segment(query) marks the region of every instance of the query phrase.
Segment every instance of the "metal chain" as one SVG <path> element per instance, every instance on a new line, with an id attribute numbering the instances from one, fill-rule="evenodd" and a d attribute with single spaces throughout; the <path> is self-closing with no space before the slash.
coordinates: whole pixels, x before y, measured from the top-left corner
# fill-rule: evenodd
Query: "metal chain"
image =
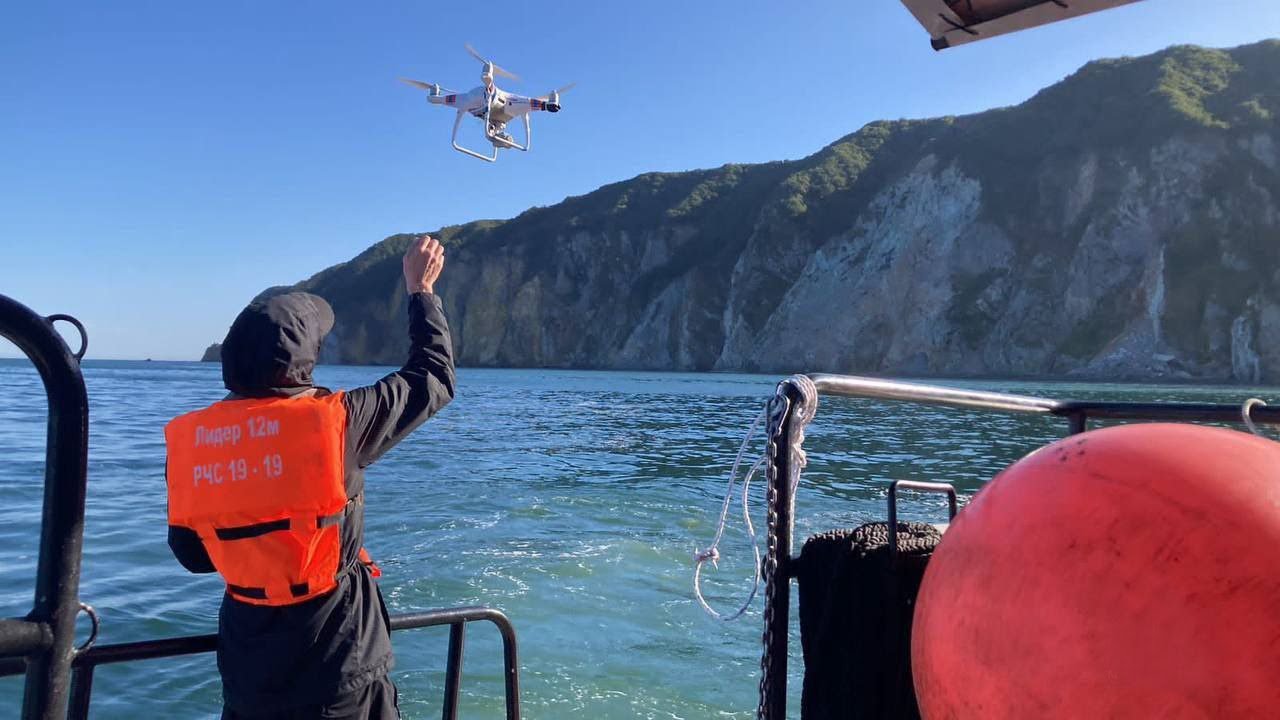
<path id="1" fill-rule="evenodd" d="M 767 453 L 768 461 L 766 470 L 767 486 L 766 555 L 762 574 L 765 584 L 765 604 L 763 612 L 764 629 L 762 638 L 763 646 L 757 715 L 758 720 L 771 720 L 770 700 L 772 693 L 772 658 L 774 606 L 772 602 L 778 562 L 777 535 L 778 531 L 777 498 L 777 441 L 789 402 L 780 394 L 774 399 L 781 407 L 779 411 L 770 413 L 768 432 Z"/>
<path id="2" fill-rule="evenodd" d="M 805 375 L 796 375 L 780 384 L 771 405 L 767 436 L 767 463 L 766 475 L 768 482 L 766 536 L 767 552 L 762 574 L 765 581 L 765 596 L 763 644 L 757 720 L 785 720 L 785 717 L 773 718 L 772 702 L 775 689 L 772 682 L 776 663 L 786 662 L 786 658 L 774 658 L 772 651 L 774 644 L 773 628 L 775 615 L 778 611 L 774 603 L 778 567 L 781 560 L 778 545 L 779 525 L 777 488 L 782 481 L 788 482 L 789 521 L 793 526 L 784 529 L 789 538 L 793 534 L 795 496 L 801 473 L 807 461 L 803 445 L 805 428 L 816 415 L 818 399 L 817 389 L 812 380 Z M 789 477 L 780 478 L 777 460 L 783 427 L 794 408 L 795 414 L 792 420 L 788 445 L 780 451 L 787 453 Z M 786 392 L 788 385 L 800 394 L 795 409 Z M 784 697 L 781 704 L 785 711 L 786 702 Z M 780 582 L 791 582 L 785 576 Z M 789 608 L 782 608 L 784 614 Z"/>

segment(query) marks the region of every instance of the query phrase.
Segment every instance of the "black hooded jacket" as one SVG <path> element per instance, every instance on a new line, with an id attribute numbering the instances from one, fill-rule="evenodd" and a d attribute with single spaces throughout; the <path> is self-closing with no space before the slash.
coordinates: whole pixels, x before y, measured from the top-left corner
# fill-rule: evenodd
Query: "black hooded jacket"
<path id="1" fill-rule="evenodd" d="M 419 292 L 408 297 L 410 348 L 406 365 L 372 385 L 348 390 L 343 397 L 347 415 L 345 478 L 347 496 L 353 499 L 342 528 L 344 566 L 351 566 L 333 593 L 291 606 L 262 606 L 242 603 L 224 594 L 219 619 L 218 661 L 226 706 L 241 712 L 271 712 L 330 701 L 343 694 L 361 689 L 393 665 L 386 606 L 369 568 L 355 561 L 364 541 L 364 469 L 451 400 L 455 390 L 455 376 L 449 331 L 438 297 Z M 312 373 L 324 337 L 334 325 L 333 311 L 323 299 L 306 293 L 288 293 L 250 304 L 235 320 L 222 346 L 223 383 L 237 397 L 292 396 L 303 392 L 330 393 L 326 388 L 313 388 Z M 187 528 L 170 526 L 169 543 L 177 559 L 192 573 L 215 572 L 199 536 Z"/>

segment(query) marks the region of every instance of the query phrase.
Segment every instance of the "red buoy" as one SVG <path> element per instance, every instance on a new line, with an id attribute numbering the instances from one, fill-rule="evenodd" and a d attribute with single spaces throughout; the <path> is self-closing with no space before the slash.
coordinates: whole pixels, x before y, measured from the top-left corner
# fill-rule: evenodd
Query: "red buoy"
<path id="1" fill-rule="evenodd" d="M 1067 438 L 1035 452 L 1002 472 L 957 516 L 930 562 L 919 594 L 912 639 L 912 672 L 924 720 L 1038 720 L 1112 718 L 1280 718 L 1280 444 L 1244 433 L 1192 425 L 1146 424 L 1109 428 Z"/>

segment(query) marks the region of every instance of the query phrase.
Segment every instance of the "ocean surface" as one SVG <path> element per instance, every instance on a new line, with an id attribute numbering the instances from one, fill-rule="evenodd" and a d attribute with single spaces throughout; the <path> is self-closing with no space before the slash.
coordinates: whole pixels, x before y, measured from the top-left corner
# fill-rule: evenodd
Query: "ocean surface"
<path id="1" fill-rule="evenodd" d="M 772 376 L 511 370 L 461 370 L 457 400 L 368 471 L 366 543 L 385 573 L 380 582 L 392 612 L 482 603 L 506 611 L 519 632 L 523 714 L 530 719 L 751 718 L 756 704 L 762 599 L 737 623 L 709 619 L 692 599 L 692 552 L 712 538 L 730 466 L 747 429 L 779 378 Z M 88 498 L 81 596 L 102 615 L 101 644 L 215 631 L 221 584 L 216 577 L 186 574 L 166 546 L 163 426 L 170 417 L 221 398 L 220 369 L 214 364 L 99 361 L 84 365 L 91 406 Z M 1062 420 L 824 398 L 808 435 L 809 466 L 797 495 L 797 537 L 884 517 L 886 483 L 891 479 L 948 480 L 969 497 L 1001 468 L 1066 431 Z M 31 606 L 42 493 L 46 406 L 38 376 L 27 361 L 0 359 L 0 617 L 24 615 Z M 208 655 L 101 667 L 94 678 L 93 718 L 208 718 L 220 712 L 220 684 L 212 657 Z M 448 630 L 435 628 L 395 633 L 396 679 L 405 718 L 439 717 Z M 1275 397 L 1275 389 L 1000 382 L 950 383 L 1059 398 L 1227 401 Z M 497 632 L 485 624 L 468 629 L 460 718 L 502 718 L 501 652 Z M 708 573 L 707 595 L 719 608 L 734 608 L 750 589 L 750 556 L 736 503 L 718 569 Z M 317 381 L 337 389 L 370 383 L 389 368 L 320 367 Z M 0 678 L 0 719 L 18 716 L 21 678 Z M 943 501 L 924 497 L 903 504 L 907 519 L 943 519 Z M 793 706 L 798 713 L 799 634 L 792 640 Z M 763 482 L 752 486 L 753 517 L 763 526 Z"/>

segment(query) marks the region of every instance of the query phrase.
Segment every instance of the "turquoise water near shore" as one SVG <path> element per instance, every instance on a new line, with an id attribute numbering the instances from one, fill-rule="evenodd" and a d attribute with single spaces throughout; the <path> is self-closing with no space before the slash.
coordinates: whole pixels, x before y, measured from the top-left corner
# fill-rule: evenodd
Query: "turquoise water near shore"
<path id="1" fill-rule="evenodd" d="M 382 589 L 393 612 L 478 603 L 501 608 L 519 631 L 524 716 L 537 719 L 753 718 L 759 658 L 761 601 L 738 623 L 720 623 L 705 616 L 693 601 L 691 553 L 712 537 L 727 474 L 742 437 L 778 378 L 773 376 L 462 369 L 458 400 L 368 471 L 367 545 L 383 568 Z M 221 397 L 220 369 L 214 364 L 98 361 L 84 366 L 91 402 L 90 466 L 81 596 L 101 613 L 103 643 L 214 631 L 221 584 L 215 577 L 189 575 L 173 560 L 166 545 L 162 426 L 172 416 Z M 948 480 L 969 496 L 1002 467 L 1066 431 L 1062 420 L 968 412 L 894 403 L 823 399 L 807 441 L 811 461 L 797 496 L 797 536 L 883 518 L 886 482 L 893 479 Z M 38 376 L 26 360 L 0 361 L 0 616 L 19 616 L 30 610 L 42 494 L 46 406 Z M 102 667 L 94 678 L 93 718 L 216 718 L 221 690 L 211 655 Z M 405 718 L 439 717 L 447 630 L 427 629 L 396 633 L 396 676 Z M 1263 388 L 990 382 L 950 383 L 1055 397 L 1238 402 L 1276 392 Z M 468 631 L 461 718 L 502 717 L 501 655 L 497 633 L 484 625 Z M 749 588 L 750 552 L 735 521 L 721 547 L 724 557 L 706 584 L 711 599 L 723 608 L 738 603 Z M 388 368 L 320 367 L 317 380 L 334 388 L 367 384 Z M 21 678 L 0 678 L 0 717 L 16 717 L 20 703 Z M 921 498 L 905 506 L 908 519 L 942 518 L 945 510 L 937 498 Z M 799 690 L 799 637 L 793 643 L 793 694 Z M 754 486 L 755 517 L 762 517 L 763 483 Z"/>

